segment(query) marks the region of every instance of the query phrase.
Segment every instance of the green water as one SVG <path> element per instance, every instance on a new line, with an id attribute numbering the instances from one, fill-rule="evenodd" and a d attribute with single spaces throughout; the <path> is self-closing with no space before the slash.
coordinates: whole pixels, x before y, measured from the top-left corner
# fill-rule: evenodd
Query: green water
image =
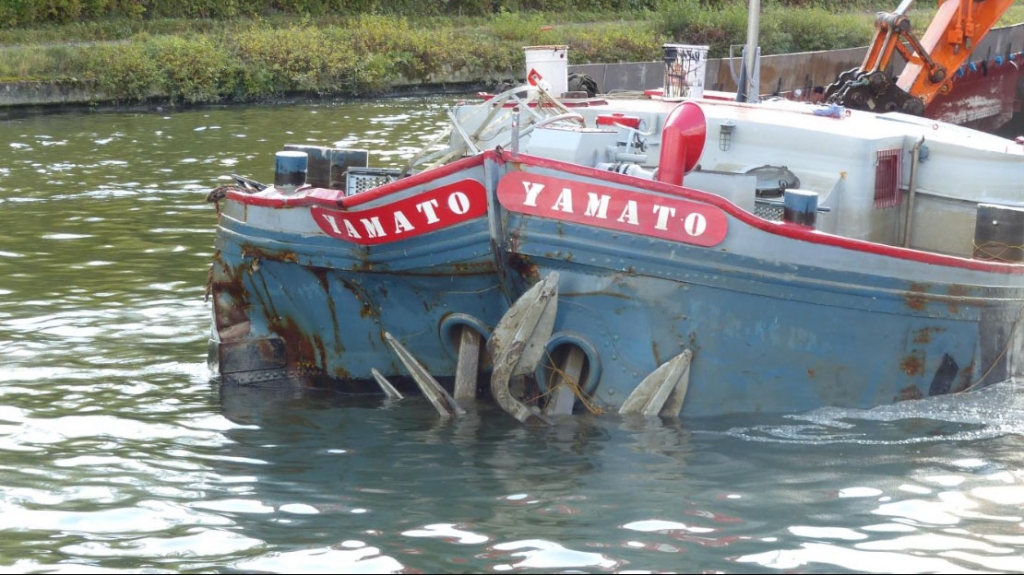
<path id="1" fill-rule="evenodd" d="M 0 571 L 25 572 L 794 572 L 1024 572 L 1024 398 L 1013 383 L 974 394 L 865 411 L 827 410 L 787 417 L 733 417 L 674 422 L 624 420 L 610 415 L 580 417 L 554 429 L 525 428 L 489 404 L 452 423 L 441 422 L 421 397 L 395 402 L 285 389 L 218 389 L 204 365 L 210 319 L 204 293 L 216 217 L 204 196 L 230 173 L 272 180 L 273 155 L 285 142 L 369 148 L 373 165 L 399 165 L 442 126 L 444 99 L 230 108 L 158 113 L 49 115 L 0 122 Z"/>

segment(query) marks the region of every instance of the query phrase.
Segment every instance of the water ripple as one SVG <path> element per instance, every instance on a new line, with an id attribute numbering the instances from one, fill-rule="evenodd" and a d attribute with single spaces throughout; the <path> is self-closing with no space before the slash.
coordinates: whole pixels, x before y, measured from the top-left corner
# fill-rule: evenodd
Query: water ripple
<path id="1" fill-rule="evenodd" d="M 444 122 L 445 98 L 119 114 L 51 116 L 8 121 L 13 138 L 0 152 L 0 225 L 5 233 L 0 259 L 0 545 L 5 572 L 115 572 L 733 572 L 762 571 L 961 572 L 1024 571 L 1024 462 L 1024 396 L 1013 382 L 965 394 L 862 410 L 826 409 L 791 416 L 741 415 L 684 421 L 579 416 L 551 429 L 523 426 L 484 400 L 459 421 L 442 422 L 422 397 L 397 402 L 295 387 L 235 388 L 211 381 L 205 362 L 211 310 L 203 299 L 217 216 L 204 195 L 231 171 L 265 181 L 272 177 L 274 154 L 284 142 L 367 149 L 373 160 L 398 167 L 430 141 Z"/>

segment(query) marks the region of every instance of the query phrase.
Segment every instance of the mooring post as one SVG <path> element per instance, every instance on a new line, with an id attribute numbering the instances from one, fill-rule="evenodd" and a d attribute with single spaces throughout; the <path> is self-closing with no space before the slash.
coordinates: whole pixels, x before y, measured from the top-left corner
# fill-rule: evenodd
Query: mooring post
<path id="1" fill-rule="evenodd" d="M 280 151 L 275 154 L 275 177 L 274 186 L 289 192 L 300 186 L 304 185 L 306 181 L 309 155 L 305 152 L 292 150 L 290 151 Z"/>
<path id="2" fill-rule="evenodd" d="M 788 223 L 796 224 L 811 227 L 815 227 L 818 207 L 818 193 L 810 190 L 788 189 L 784 191 L 784 209 L 783 220 Z"/>

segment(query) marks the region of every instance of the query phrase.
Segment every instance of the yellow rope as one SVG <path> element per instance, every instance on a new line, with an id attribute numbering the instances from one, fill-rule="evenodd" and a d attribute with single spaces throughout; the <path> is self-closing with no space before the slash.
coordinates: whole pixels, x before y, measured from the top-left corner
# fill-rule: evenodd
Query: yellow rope
<path id="1" fill-rule="evenodd" d="M 552 370 L 548 382 L 548 392 L 539 396 L 536 400 L 552 395 L 557 388 L 556 384 L 557 380 L 556 377 L 560 376 L 562 384 L 566 385 L 588 412 L 595 415 L 599 415 L 603 413 L 603 409 L 594 403 L 581 388 L 579 382 L 572 378 L 563 370 L 559 368 L 549 353 L 547 353 L 547 358 Z"/>
<path id="2" fill-rule="evenodd" d="M 1024 245 L 1013 245 L 1000 242 L 991 241 L 980 244 L 974 243 L 974 258 L 978 259 L 995 260 L 1002 262 L 1011 262 L 1015 263 L 1020 262 L 1024 253 Z M 1009 256 L 1003 255 L 1009 252 Z"/>
<path id="3" fill-rule="evenodd" d="M 1006 353 L 1014 338 L 1024 316 L 1024 307 L 1022 307 L 1020 312 L 1011 329 L 1007 337 L 1006 343 L 1000 352 L 986 371 L 974 382 L 964 388 L 961 392 L 967 392 L 980 384 L 992 371 Z"/>

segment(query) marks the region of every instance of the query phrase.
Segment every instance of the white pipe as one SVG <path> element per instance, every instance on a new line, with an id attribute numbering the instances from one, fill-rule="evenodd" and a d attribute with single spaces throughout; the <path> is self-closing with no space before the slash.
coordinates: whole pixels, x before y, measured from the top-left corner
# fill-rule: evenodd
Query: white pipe
<path id="1" fill-rule="evenodd" d="M 916 181 L 918 168 L 920 161 L 920 151 L 925 139 L 922 135 L 912 148 L 912 158 L 911 169 L 908 187 L 908 193 L 907 212 L 905 220 L 905 225 L 903 242 L 903 247 L 910 247 L 913 221 L 913 214 L 916 191 Z"/>

